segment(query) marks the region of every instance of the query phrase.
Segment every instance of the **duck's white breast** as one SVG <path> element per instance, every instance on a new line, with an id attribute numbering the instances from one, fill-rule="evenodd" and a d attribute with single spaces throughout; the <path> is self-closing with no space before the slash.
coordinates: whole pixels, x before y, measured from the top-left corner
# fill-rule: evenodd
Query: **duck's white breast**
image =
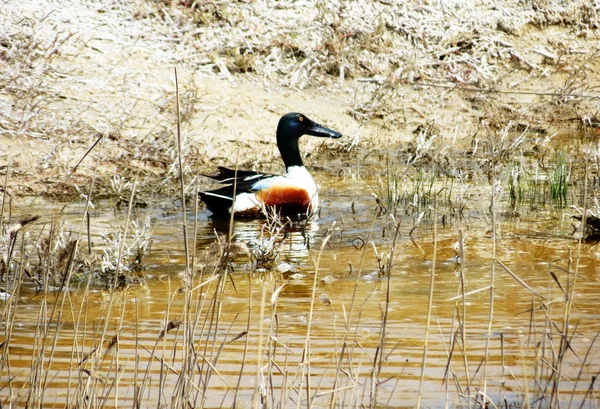
<path id="1" fill-rule="evenodd" d="M 308 171 L 304 166 L 290 166 L 285 175 L 264 179 L 253 185 L 252 189 L 256 191 L 263 190 L 267 190 L 274 187 L 292 187 L 298 189 L 302 189 L 306 191 L 311 203 L 311 208 L 313 212 L 317 210 L 319 202 L 318 199 L 318 189 L 312 177 Z"/>

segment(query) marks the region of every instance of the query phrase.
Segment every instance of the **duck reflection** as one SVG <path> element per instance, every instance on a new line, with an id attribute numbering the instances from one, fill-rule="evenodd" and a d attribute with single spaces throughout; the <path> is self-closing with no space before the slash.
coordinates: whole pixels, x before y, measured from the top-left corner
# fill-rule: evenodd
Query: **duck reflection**
<path id="1" fill-rule="evenodd" d="M 256 271 L 273 269 L 279 266 L 286 272 L 293 270 L 293 264 L 302 263 L 307 257 L 312 247 L 318 239 L 319 220 L 292 220 L 288 218 L 270 217 L 256 220 L 234 220 L 232 228 L 233 237 L 232 244 L 232 256 L 241 262 L 245 260 L 243 248 L 247 249 L 247 258 L 251 264 L 251 270 Z M 209 220 L 197 237 L 199 250 L 207 250 L 217 239 L 217 243 L 226 243 L 229 232 L 229 220 L 214 218 Z"/>

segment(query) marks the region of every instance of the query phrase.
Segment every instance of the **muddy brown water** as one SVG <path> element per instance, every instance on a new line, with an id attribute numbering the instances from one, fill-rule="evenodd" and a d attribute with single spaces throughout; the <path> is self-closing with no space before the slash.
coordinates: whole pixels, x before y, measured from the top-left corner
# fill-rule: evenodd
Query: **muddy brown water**
<path id="1" fill-rule="evenodd" d="M 387 290 L 387 276 L 380 275 L 376 252 L 386 260 L 394 234 L 385 215 L 377 217 L 370 184 L 362 180 L 338 179 L 328 174 L 317 174 L 317 179 L 330 181 L 321 185 L 322 213 L 304 235 L 294 230 L 285 238 L 275 272 L 249 274 L 244 257 L 236 261 L 233 282 L 225 285 L 219 325 L 206 332 L 199 324 L 194 335 L 195 352 L 212 360 L 215 369 L 207 385 L 197 381 L 202 400 L 196 401 L 196 407 L 231 407 L 234 398 L 229 386 L 235 387 L 242 372 L 238 403 L 250 407 L 256 383 L 258 349 L 265 351 L 273 318 L 270 297 L 274 290 L 285 283 L 276 304 L 277 349 L 272 356 L 271 379 L 275 389 L 267 391 L 268 406 L 304 407 L 306 382 L 301 370 L 316 270 L 318 277 L 310 335 L 310 380 L 314 406 L 329 405 L 334 387 L 342 406 L 369 405 L 373 386 L 373 363 L 377 357 Z M 177 292 L 184 265 L 181 214 L 170 201 L 139 210 L 139 216 L 150 215 L 154 220 L 152 252 L 146 257 L 147 286 L 133 288 L 116 296 L 107 338 L 119 333 L 118 347 L 105 355 L 96 379 L 77 365 L 98 344 L 110 295 L 95 287 L 86 295 L 73 287 L 66 302 L 44 394 L 44 407 L 61 407 L 74 400 L 75 387 L 99 378 L 112 406 L 128 406 L 148 368 L 150 381 L 144 389 L 143 406 L 169 405 L 182 361 L 182 330 L 172 331 L 157 343 L 158 335 L 167 321 L 181 317 L 185 299 Z M 551 277 L 551 270 L 564 285 L 569 257 L 574 264 L 578 243 L 571 237 L 572 227 L 568 214 L 553 210 L 530 212 L 525 209 L 518 217 L 499 216 L 498 258 L 540 296 L 534 295 L 498 265 L 495 272 L 493 317 L 487 371 L 487 394 L 499 403 L 519 406 L 527 384 L 530 398 L 535 393 L 535 344 L 559 348 L 558 328 L 545 324 L 546 313 L 560 328 L 564 303 L 561 290 Z M 484 289 L 466 297 L 466 345 L 454 346 L 451 368 L 447 368 L 451 336 L 458 330 L 454 311 L 462 312 L 462 303 L 452 299 L 459 294 L 460 269 L 454 248 L 459 227 L 456 220 L 438 224 L 438 242 L 432 310 L 423 387 L 423 403 L 430 407 L 466 405 L 466 378 L 463 355 L 467 362 L 473 396 L 481 389 L 489 320 L 492 240 L 487 217 L 482 209 L 489 201 L 482 192 L 472 193 L 461 226 L 466 237 L 464 272 L 467 292 Z M 425 332 L 433 256 L 432 221 L 428 218 L 410 235 L 416 215 L 399 215 L 402 224 L 391 275 L 383 366 L 379 375 L 378 406 L 415 407 L 425 343 Z M 600 371 L 599 348 L 591 342 L 600 329 L 598 306 L 600 290 L 599 248 L 587 243 L 582 248 L 571 319 L 572 347 L 563 364 L 562 401 L 579 407 L 589 389 L 591 376 Z M 16 407 L 25 406 L 32 360 L 41 351 L 34 344 L 42 297 L 31 285 L 21 287 L 8 352 L 9 365 L 2 368 L 0 391 L 3 403 L 13 402 Z M 125 211 L 114 211 L 111 203 L 99 202 L 90 215 L 93 237 L 125 221 Z M 217 233 L 225 233 L 228 224 L 212 220 L 208 212 L 202 209 L 198 218 L 197 250 L 207 249 Z M 236 239 L 253 245 L 264 221 L 235 221 Z M 76 230 L 84 207 L 69 203 L 62 212 L 64 221 Z M 48 215 L 49 204 L 35 201 L 17 210 Z M 201 324 L 206 320 L 207 305 L 193 311 Z M 365 261 L 361 272 L 362 240 L 366 242 Z M 245 331 L 250 310 L 250 333 L 234 339 Z M 327 245 L 319 252 L 327 232 L 332 233 Z M 268 371 L 268 358 L 263 354 L 262 371 Z M 202 293 L 210 297 L 214 287 L 206 286 Z M 53 308 L 55 293 L 50 293 L 48 309 Z M 188 227 L 193 228 L 194 216 L 188 215 Z M 445 371 L 450 370 L 449 383 L 444 383 Z M 203 377 L 208 370 L 199 358 Z M 249 348 L 242 367 L 246 340 Z M 154 361 L 149 354 L 157 344 Z M 581 364 L 591 344 L 583 369 Z M 7 325 L 2 324 L 3 342 Z M 217 360 L 215 350 L 223 346 Z M 342 371 L 335 375 L 338 361 Z M 10 304 L 2 299 L 1 308 Z"/>

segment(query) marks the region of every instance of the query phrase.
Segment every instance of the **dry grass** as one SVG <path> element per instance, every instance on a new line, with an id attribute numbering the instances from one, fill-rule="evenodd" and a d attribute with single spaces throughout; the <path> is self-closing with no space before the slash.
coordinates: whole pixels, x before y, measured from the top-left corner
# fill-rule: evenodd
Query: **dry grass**
<path id="1" fill-rule="evenodd" d="M 70 181 L 64 177 L 99 135 L 108 135 L 98 182 L 108 193 L 109 180 L 115 172 L 131 178 L 141 171 L 140 191 L 173 194 L 176 190 L 175 151 L 172 147 L 174 90 L 170 74 L 175 63 L 184 67 L 181 82 L 182 151 L 188 164 L 185 176 L 193 175 L 194 161 L 206 168 L 215 160 L 227 160 L 236 142 L 226 134 L 246 126 L 239 113 L 255 115 L 251 106 L 239 107 L 228 101 L 236 96 L 223 85 L 241 80 L 277 82 L 293 90 L 321 87 L 354 95 L 343 110 L 370 127 L 369 134 L 382 125 L 395 133 L 397 129 L 436 126 L 442 134 L 454 129 L 462 138 L 471 136 L 482 124 L 491 129 L 502 129 L 510 122 L 546 133 L 558 125 L 578 126 L 593 134 L 598 127 L 597 86 L 592 74 L 597 68 L 597 7 L 584 1 L 543 3 L 507 1 L 503 7 L 408 3 L 355 1 L 336 4 L 319 1 L 311 4 L 238 2 L 221 3 L 141 1 L 118 6 L 99 0 L 90 7 L 78 4 L 76 9 L 55 7 L 43 1 L 25 8 L 10 0 L 0 13 L 2 28 L 0 32 L 0 108 L 0 136 L 7 149 L 1 160 L 16 170 L 12 177 L 19 181 L 11 186 L 15 194 L 75 195 L 72 183 L 89 183 L 90 166 L 82 166 Z M 244 164 L 270 164 L 272 151 L 251 143 L 253 157 L 244 158 Z M 28 140 L 34 148 L 15 149 L 16 138 Z M 457 112 L 467 125 L 455 130 Z M 545 44 L 529 46 L 541 35 Z M 149 61 L 150 69 L 141 72 L 139 66 Z M 232 124 L 223 126 L 223 117 Z"/>
<path id="2" fill-rule="evenodd" d="M 573 120 L 585 127 L 582 141 L 597 129 L 597 112 L 585 94 L 596 92 L 590 74 L 596 67 L 597 7 L 586 2 L 506 2 L 505 7 L 471 8 L 459 5 L 354 1 L 339 3 L 222 2 L 141 2 L 124 5 L 102 1 L 84 17 L 104 22 L 131 15 L 136 41 L 109 53 L 81 33 L 52 28 L 65 9 L 18 20 L 26 10 L 11 3 L 1 9 L 0 57 L 0 130 L 5 144 L 24 138 L 36 146 L 53 140 L 48 150 L 3 153 L 0 226 L 0 406 L 15 407 L 204 407 L 390 407 L 428 403 L 416 381 L 424 386 L 444 359 L 444 398 L 436 397 L 435 405 L 476 407 L 595 407 L 597 399 L 597 334 L 579 329 L 587 315 L 577 311 L 578 288 L 590 278 L 583 275 L 583 233 L 575 244 L 566 240 L 559 259 L 544 260 L 548 267 L 546 286 L 532 286 L 503 240 L 502 222 L 518 214 L 523 205 L 550 212 L 551 198 L 534 202 L 517 199 L 527 188 L 514 171 L 555 175 L 560 205 L 578 205 L 584 227 L 599 211 L 590 204 L 597 193 L 587 185 L 598 173 L 597 147 L 559 146 L 545 127 L 551 121 Z M 336 147 L 341 152 L 351 152 L 356 165 L 379 163 L 374 189 L 380 203 L 361 249 L 358 269 L 350 266 L 352 298 L 328 294 L 322 266 L 334 238 L 341 247 L 346 236 L 333 228 L 313 246 L 314 264 L 303 270 L 313 280 L 301 295 L 281 296 L 293 283 L 275 270 L 289 232 L 287 222 L 271 217 L 262 225 L 256 244 L 237 244 L 232 229 L 208 250 L 197 248 L 198 204 L 192 229 L 184 217 L 179 254 L 185 254 L 180 283 L 163 276 L 160 300 L 138 284 L 152 236 L 150 221 L 134 222 L 138 195 L 176 193 L 186 217 L 188 196 L 196 197 L 198 173 L 210 161 L 217 125 L 198 139 L 189 134 L 201 95 L 193 76 L 186 77 L 180 91 L 153 85 L 153 80 L 171 78 L 171 73 L 120 75 L 120 58 L 140 62 L 148 47 L 159 63 L 183 62 L 209 77 L 232 81 L 241 72 L 279 82 L 292 89 L 337 84 L 352 78 L 366 91 L 347 109 L 352 115 L 397 129 L 415 125 L 412 141 L 390 152 L 385 145 L 362 156 L 353 143 Z M 431 263 L 427 303 L 416 307 L 428 317 L 419 335 L 406 340 L 405 321 L 390 316 L 401 305 L 392 292 L 409 284 L 400 242 L 408 234 L 422 260 Z M 52 196 L 75 191 L 85 204 L 76 227 L 65 227 L 61 218 L 13 217 L 14 196 L 43 190 Z M 475 107 L 468 131 L 470 146 L 462 149 L 444 133 L 445 125 L 429 117 L 432 111 L 451 102 L 450 94 Z M 94 241 L 89 213 L 96 198 L 107 196 L 127 207 L 127 214 L 117 212 L 120 228 L 104 237 L 104 247 Z M 112 65 L 96 72 L 105 93 L 95 102 L 81 85 L 90 79 L 83 73 L 66 69 L 64 56 L 77 60 L 110 53 Z M 534 100 L 526 110 L 507 93 L 552 75 L 564 76 L 563 87 L 533 93 Z M 524 333 L 497 318 L 500 302 L 527 303 L 529 324 Z M 441 257 L 440 225 L 453 231 L 456 272 L 454 287 L 437 270 L 449 262 Z M 464 246 L 472 215 L 486 221 L 477 249 Z M 453 309 L 437 321 L 442 358 L 429 355 L 436 310 Z M 529 49 L 526 40 L 549 28 L 556 30 L 543 49 Z M 473 302 L 485 306 L 487 317 L 482 323 L 466 313 Z M 290 322 L 287 310 L 292 302 L 305 303 L 301 317 Z M 499 294 L 501 279 L 524 292 Z M 474 288 L 474 272 L 481 270 L 490 281 Z M 405 355 L 416 346 L 420 360 L 404 363 Z M 37 180 L 23 188 L 17 183 L 31 173 Z M 366 317 L 368 303 L 375 304 L 376 318 Z M 261 153 L 243 160 L 255 163 L 268 157 Z M 467 187 L 486 190 L 473 199 Z M 404 213 L 413 216 L 413 223 L 399 222 Z M 345 268 L 350 261 L 339 258 L 335 268 Z M 484 254 L 489 266 L 476 271 Z M 441 293 L 436 280 L 444 278 L 446 287 Z M 232 274 L 234 268 L 247 269 L 247 274 Z M 80 102 L 75 106 L 63 103 L 65 98 Z M 554 153 L 568 149 L 562 160 Z"/>

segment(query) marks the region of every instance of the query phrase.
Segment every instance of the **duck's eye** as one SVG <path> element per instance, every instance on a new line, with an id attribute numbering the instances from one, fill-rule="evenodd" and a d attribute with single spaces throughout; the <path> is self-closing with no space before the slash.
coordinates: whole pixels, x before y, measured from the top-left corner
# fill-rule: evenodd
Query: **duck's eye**
<path id="1" fill-rule="evenodd" d="M 298 119 L 301 123 L 304 119 L 304 117 L 303 116 L 299 116 Z"/>

